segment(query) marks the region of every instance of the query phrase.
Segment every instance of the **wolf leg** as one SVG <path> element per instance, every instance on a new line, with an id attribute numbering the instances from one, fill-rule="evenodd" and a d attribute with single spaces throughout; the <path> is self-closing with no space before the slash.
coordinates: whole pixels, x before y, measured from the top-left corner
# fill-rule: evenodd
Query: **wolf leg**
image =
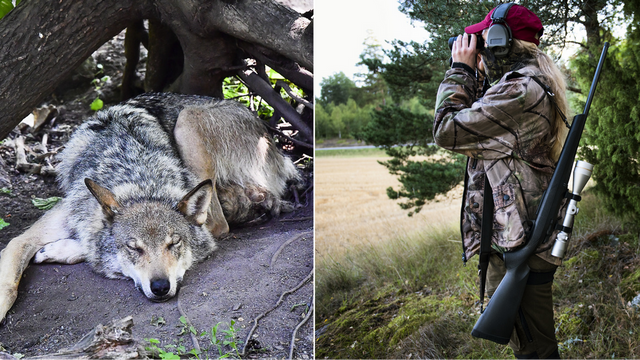
<path id="1" fill-rule="evenodd" d="M 202 140 L 201 123 L 204 115 L 201 109 L 186 109 L 180 112 L 174 131 L 175 138 L 180 155 L 186 166 L 202 181 L 210 179 L 216 184 L 215 170 L 213 158 L 216 154 L 209 154 Z M 214 185 L 214 192 L 208 214 L 206 226 L 215 238 L 229 232 L 229 226 L 224 216 L 217 192 Z"/>
<path id="2" fill-rule="evenodd" d="M 72 239 L 62 239 L 57 241 L 47 244 L 36 253 L 34 259 L 34 263 L 53 262 L 67 264 L 75 264 L 84 261 L 86 258 L 86 252 L 79 241 Z"/>
<path id="3" fill-rule="evenodd" d="M 35 253 L 47 244 L 60 239 L 70 237 L 64 226 L 67 213 L 61 203 L 51 209 L 23 234 L 11 240 L 4 249 L 0 253 L 0 320 L 4 318 L 6 314 L 13 304 L 17 296 L 18 285 L 24 271 Z"/>

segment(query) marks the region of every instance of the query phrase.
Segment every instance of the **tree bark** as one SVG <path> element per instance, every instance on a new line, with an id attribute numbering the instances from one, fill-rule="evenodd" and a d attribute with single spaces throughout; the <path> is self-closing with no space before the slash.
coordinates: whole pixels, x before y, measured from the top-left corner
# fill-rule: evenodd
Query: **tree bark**
<path id="1" fill-rule="evenodd" d="M 100 0 L 62 0 L 56 1 L 32 0 L 23 2 L 0 21 L 0 139 L 4 138 L 16 125 L 97 48 L 134 22 L 146 18 L 159 20 L 175 33 L 185 51 L 181 91 L 222 97 L 221 84 L 224 77 L 235 72 L 239 63 L 234 42 L 238 39 L 263 46 L 298 63 L 309 70 L 313 68 L 313 29 L 311 21 L 294 11 L 271 0 Z"/>
<path id="2" fill-rule="evenodd" d="M 52 2 L 50 1 L 24 1 L 0 21 L 0 140 L 4 137 L 75 69 L 99 47 L 135 20 L 143 17 L 141 10 L 148 2 L 127 0 L 105 0 L 92 2 L 90 6 L 85 2 L 65 0 Z"/>

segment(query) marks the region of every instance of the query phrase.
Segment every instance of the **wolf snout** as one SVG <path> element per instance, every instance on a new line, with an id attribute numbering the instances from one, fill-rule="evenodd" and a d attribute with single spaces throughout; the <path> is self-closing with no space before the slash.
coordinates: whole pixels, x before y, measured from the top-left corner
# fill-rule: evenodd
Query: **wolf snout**
<path id="1" fill-rule="evenodd" d="M 162 297 L 168 294 L 171 288 L 170 280 L 162 278 L 160 279 L 155 279 L 151 280 L 151 282 L 150 287 L 153 294 L 159 297 Z"/>

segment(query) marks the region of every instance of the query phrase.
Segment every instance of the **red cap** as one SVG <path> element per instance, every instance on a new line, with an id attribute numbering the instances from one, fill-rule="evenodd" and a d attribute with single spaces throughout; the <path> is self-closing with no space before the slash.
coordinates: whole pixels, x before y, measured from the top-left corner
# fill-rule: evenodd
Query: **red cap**
<path id="1" fill-rule="evenodd" d="M 540 19 L 535 14 L 525 7 L 520 5 L 512 5 L 506 17 L 506 22 L 512 32 L 514 38 L 534 43 L 539 46 L 539 38 L 542 34 L 543 27 Z M 491 15 L 497 8 L 493 8 L 487 15 L 484 20 L 479 23 L 466 27 L 464 31 L 468 34 L 474 34 L 479 33 L 488 28 L 492 25 Z"/>

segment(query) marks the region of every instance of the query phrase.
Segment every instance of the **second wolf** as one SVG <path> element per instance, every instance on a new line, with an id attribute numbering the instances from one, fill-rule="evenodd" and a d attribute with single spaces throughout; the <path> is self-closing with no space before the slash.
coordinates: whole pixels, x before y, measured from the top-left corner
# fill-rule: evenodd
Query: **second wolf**
<path id="1" fill-rule="evenodd" d="M 57 168 L 59 184 L 65 195 L 62 201 L 47 213 L 22 235 L 12 240 L 2 252 L 0 259 L 0 320 L 4 317 L 16 298 L 18 282 L 30 259 L 35 255 L 34 262 L 51 262 L 72 263 L 87 261 L 98 272 L 110 278 L 131 278 L 150 300 L 162 301 L 174 296 L 185 271 L 193 264 L 204 259 L 216 248 L 214 237 L 229 231 L 229 224 L 247 222 L 266 212 L 276 215 L 281 211 L 291 210 L 292 204 L 282 199 L 287 183 L 299 181 L 300 177 L 292 161 L 279 153 L 268 136 L 262 123 L 246 108 L 235 102 L 201 97 L 170 94 L 151 94 L 141 96 L 98 113 L 79 127 L 61 154 L 61 162 Z"/>

